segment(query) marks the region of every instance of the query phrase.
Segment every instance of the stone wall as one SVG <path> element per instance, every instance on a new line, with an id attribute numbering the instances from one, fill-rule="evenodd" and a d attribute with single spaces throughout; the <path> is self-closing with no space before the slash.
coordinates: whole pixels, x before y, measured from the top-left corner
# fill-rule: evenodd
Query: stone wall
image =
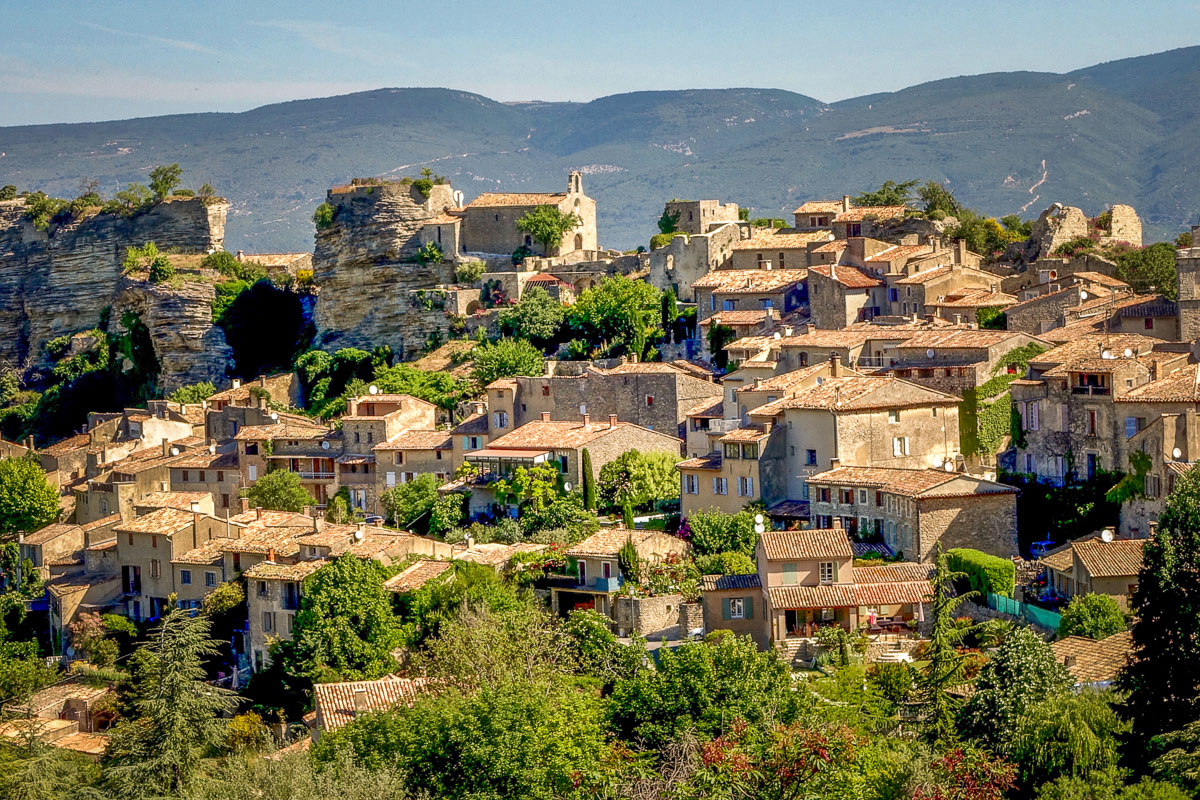
<path id="1" fill-rule="evenodd" d="M 1136 212 L 1131 206 L 1120 204 L 1111 207 L 1111 230 L 1108 239 L 1114 242 L 1127 242 L 1135 246 L 1142 246 L 1142 225 Z"/>
<path id="2" fill-rule="evenodd" d="M 732 245 L 742 238 L 742 229 L 738 223 L 728 223 L 705 234 L 689 236 L 676 236 L 667 245 L 652 252 L 649 259 L 649 278 L 651 284 L 662 290 L 673 289 L 680 300 L 691 302 L 695 300 L 691 284 L 711 271 L 725 267 L 732 258 Z"/>
<path id="3" fill-rule="evenodd" d="M 96 327 L 105 307 L 114 306 L 121 295 L 133 287 L 121 274 L 126 248 L 154 241 L 160 249 L 199 254 L 222 246 L 228 203 L 222 200 L 207 202 L 197 198 L 177 198 L 153 206 L 146 212 L 130 218 L 109 214 L 96 215 L 64 225 L 51 225 L 47 232 L 36 229 L 24 216 L 24 200 L 0 202 L 0 359 L 21 367 L 33 366 L 44 354 L 43 345 L 54 337 Z M 206 345 L 184 340 L 193 336 L 213 338 L 210 330 L 198 330 L 198 317 L 186 325 L 187 330 L 174 336 L 163 331 L 155 340 L 155 348 L 183 347 L 178 355 L 168 348 L 157 352 L 160 361 L 171 363 L 171 375 L 209 374 L 220 361 L 220 373 L 224 370 L 224 353 L 215 352 L 201 365 L 198 354 Z M 166 307 L 171 289 L 155 288 L 155 305 Z M 180 309 L 198 301 L 187 288 L 178 302 Z"/>
<path id="4" fill-rule="evenodd" d="M 636 633 L 650 640 L 664 638 L 671 640 L 680 638 L 681 607 L 684 603 L 681 594 L 637 598 L 625 596 L 619 596 L 614 599 L 614 616 L 619 635 L 627 636 Z"/>

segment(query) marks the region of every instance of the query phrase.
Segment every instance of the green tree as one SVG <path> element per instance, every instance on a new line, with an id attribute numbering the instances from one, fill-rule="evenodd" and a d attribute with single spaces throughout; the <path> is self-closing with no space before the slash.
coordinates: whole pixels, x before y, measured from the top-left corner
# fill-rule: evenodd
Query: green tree
<path id="1" fill-rule="evenodd" d="M 272 510 L 298 512 L 314 502 L 307 490 L 302 487 L 299 474 L 281 469 L 268 473 L 258 478 L 254 485 L 247 491 L 251 506 Z"/>
<path id="2" fill-rule="evenodd" d="M 13 200 L 17 198 L 18 194 L 18 190 L 15 185 L 7 184 L 0 188 L 0 201 Z"/>
<path id="3" fill-rule="evenodd" d="M 596 478 L 593 468 L 590 452 L 586 447 L 582 450 L 581 463 L 582 487 L 582 497 L 584 508 L 589 511 L 595 511 L 597 503 Z"/>
<path id="4" fill-rule="evenodd" d="M 539 347 L 545 348 L 557 338 L 567 312 L 561 303 L 550 296 L 546 290 L 536 285 L 526 290 L 516 305 L 502 310 L 499 315 L 499 324 L 502 332 L 517 339 L 526 339 Z"/>
<path id="5" fill-rule="evenodd" d="M 383 492 L 380 496 L 380 501 L 386 510 L 389 518 L 395 525 L 406 528 L 433 509 L 438 496 L 438 480 L 433 474 L 425 473 L 416 476 L 413 480 L 399 484 Z"/>
<path id="6" fill-rule="evenodd" d="M 1037 791 L 1036 800 L 1186 800 L 1192 796 L 1172 784 L 1145 778 L 1136 783 L 1127 783 L 1130 777 L 1128 772 L 1114 767 L 1094 771 L 1084 776 L 1060 775 L 1052 781 L 1044 784 Z"/>
<path id="7" fill-rule="evenodd" d="M 445 536 L 448 532 L 462 524 L 466 514 L 468 492 L 449 492 L 445 494 L 437 496 L 430 511 L 429 532 L 434 535 Z"/>
<path id="8" fill-rule="evenodd" d="M 1154 778 L 1169 781 L 1191 792 L 1193 796 L 1200 794 L 1200 722 L 1193 722 L 1181 730 L 1170 732 L 1154 738 L 1151 743 L 1152 752 L 1157 754 L 1150 766 Z"/>
<path id="9" fill-rule="evenodd" d="M 801 711 L 801 695 L 792 690 L 791 670 L 774 650 L 760 651 L 750 636 L 740 637 L 727 632 L 717 632 L 700 642 L 688 642 L 674 650 L 660 649 L 658 669 L 640 671 L 632 677 L 616 682 L 609 707 L 611 723 L 617 734 L 628 740 L 640 740 L 653 747 L 670 742 L 689 729 L 704 737 L 716 736 L 729 729 L 739 719 L 755 724 L 765 722 L 791 723 Z"/>
<path id="10" fill-rule="evenodd" d="M 170 394 L 168 399 L 176 403 L 191 404 L 199 403 L 216 393 L 216 387 L 212 382 L 206 381 L 182 386 Z"/>
<path id="11" fill-rule="evenodd" d="M 221 744 L 226 729 L 222 716 L 233 708 L 237 701 L 232 692 L 207 684 L 204 663 L 218 654 L 218 643 L 210 639 L 210 621 L 203 615 L 192 617 L 188 610 L 172 609 L 151 634 L 136 665 L 134 679 L 138 691 L 133 705 L 137 716 L 113 728 L 111 741 L 105 756 L 106 775 L 117 795 L 130 798 L 180 793 L 196 771 L 205 749 Z"/>
<path id="12" fill-rule="evenodd" d="M 1038 702 L 1066 690 L 1071 682 L 1065 667 L 1059 663 L 1049 645 L 1030 628 L 1018 627 L 1007 636 L 996 654 L 987 662 L 975 684 L 975 690 L 960 713 L 960 730 L 999 753 L 1008 755 L 1012 746 L 1011 734 L 1021 717 Z"/>
<path id="13" fill-rule="evenodd" d="M 1090 593 L 1083 595 L 1076 595 L 1063 611 L 1059 632 L 1061 636 L 1077 635 L 1097 639 L 1103 639 L 1126 629 L 1125 616 L 1114 598 L 1108 595 Z"/>
<path id="14" fill-rule="evenodd" d="M 601 467 L 598 488 L 600 498 L 611 508 L 628 504 L 637 509 L 651 508 L 657 502 L 678 499 L 680 495 L 678 472 L 674 469 L 679 457 L 675 454 L 657 451 L 645 452 L 629 450 Z"/>
<path id="15" fill-rule="evenodd" d="M 1114 275 L 1132 286 L 1138 294 L 1159 293 L 1171 300 L 1177 299 L 1177 289 L 1174 245 L 1166 242 L 1158 242 L 1147 247 L 1120 253 L 1114 258 L 1117 264 Z"/>
<path id="16" fill-rule="evenodd" d="M 317 570 L 304 581 L 304 591 L 294 620 L 292 641 L 283 643 L 279 651 L 287 672 L 318 682 L 377 679 L 394 672 L 397 666 L 392 650 L 400 643 L 399 625 L 392 613 L 389 592 L 383 587 L 384 569 L 374 560 L 344 554 Z"/>
<path id="17" fill-rule="evenodd" d="M 657 223 L 660 233 L 665 234 L 671 234 L 676 232 L 681 213 L 679 210 L 671 212 L 665 208 Z"/>
<path id="18" fill-rule="evenodd" d="M 456 281 L 462 284 L 472 285 L 478 282 L 486 270 L 486 262 L 479 260 L 468 260 L 460 263 L 456 266 L 455 273 Z"/>
<path id="19" fill-rule="evenodd" d="M 1106 769 L 1117 765 L 1119 753 L 1119 740 L 1129 729 L 1128 723 L 1122 720 L 1112 705 L 1113 698 L 1107 693 L 1084 691 L 1079 693 L 1058 692 L 1028 708 L 1021 716 L 1014 730 L 1001 732 L 1001 736 L 1012 741 L 1008 749 L 1013 760 L 1018 764 L 1022 781 L 1029 786 L 1035 786 L 1061 775 L 1084 776 L 1094 771 Z"/>
<path id="20" fill-rule="evenodd" d="M 540 205 L 527 212 L 516 221 L 516 227 L 542 245 L 547 255 L 561 244 L 566 233 L 576 227 L 582 225 L 581 217 L 573 213 L 565 213 L 554 205 Z"/>
<path id="21" fill-rule="evenodd" d="M 736 335 L 734 329 L 728 326 L 719 324 L 710 324 L 707 336 L 709 351 L 712 355 L 714 365 L 719 369 L 725 369 L 729 362 L 729 355 L 725 347 L 733 341 Z"/>
<path id="22" fill-rule="evenodd" d="M 714 510 L 695 512 L 686 519 L 687 528 L 690 532 L 690 540 L 697 555 L 705 555 L 729 552 L 738 552 L 749 557 L 754 557 L 758 541 L 758 535 L 755 531 L 754 515 L 745 510 L 732 515 Z"/>
<path id="23" fill-rule="evenodd" d="M 697 567 L 702 574 L 711 575 L 747 575 L 756 573 L 756 567 L 753 559 L 744 553 L 736 552 L 724 552 L 698 556 L 695 560 Z"/>
<path id="24" fill-rule="evenodd" d="M 950 691 L 961 683 L 966 666 L 965 657 L 955 650 L 954 610 L 974 593 L 953 597 L 953 582 L 964 575 L 950 571 L 947 557 L 938 545 L 936 549 L 936 566 L 932 581 L 933 597 L 931 605 L 932 627 L 927 654 L 928 663 L 917 679 L 915 697 L 919 702 L 926 738 L 934 742 L 952 743 L 957 737 L 955 715 L 960 701 Z"/>
<path id="25" fill-rule="evenodd" d="M 858 207 L 867 206 L 891 206 L 906 205 L 912 198 L 913 190 L 918 184 L 917 179 L 899 183 L 889 180 L 883 183 L 878 190 L 866 192 L 853 198 L 853 204 Z"/>
<path id="26" fill-rule="evenodd" d="M 150 187 L 159 201 L 170 195 L 171 191 L 179 184 L 183 170 L 177 162 L 172 164 L 157 166 L 150 171 Z"/>
<path id="27" fill-rule="evenodd" d="M 1131 603 L 1134 619 L 1132 630 L 1133 658 L 1119 677 L 1119 684 L 1128 696 L 1123 712 L 1133 721 L 1133 734 L 1143 742 L 1157 734 L 1180 729 L 1200 718 L 1197 701 L 1200 684 L 1200 471 L 1193 469 L 1177 480 L 1175 491 L 1169 495 L 1158 526 L 1144 544 L 1143 563 Z"/>
<path id="28" fill-rule="evenodd" d="M 31 455 L 21 458 L 0 460 L 0 536 L 11 535 L 20 532 L 33 532 L 57 520 L 60 512 L 58 492 L 50 484 L 36 457 Z"/>
<path id="29" fill-rule="evenodd" d="M 52 667 L 48 667 L 39 652 L 37 641 L 0 641 L 0 698 L 6 702 L 14 699 L 26 702 L 34 693 L 55 680 L 57 673 Z"/>
<path id="30" fill-rule="evenodd" d="M 573 334 L 609 355 L 632 354 L 643 358 L 650 346 L 662 336 L 660 291 L 650 284 L 623 276 L 612 276 L 602 280 L 599 285 L 584 291 L 575 304 L 567 310 L 567 323 Z"/>
<path id="31" fill-rule="evenodd" d="M 963 208 L 950 190 L 946 189 L 944 185 L 935 181 L 928 181 L 918 188 L 916 193 L 919 200 L 923 203 L 926 214 L 931 214 L 939 211 L 946 215 L 953 216 L 957 215 Z"/>
<path id="32" fill-rule="evenodd" d="M 478 386 L 485 386 L 500 378 L 514 377 L 519 375 L 534 376 L 543 374 L 545 359 L 543 353 L 529 342 L 522 339 L 504 338 L 492 343 L 484 343 L 472 349 L 472 377 Z"/>
<path id="33" fill-rule="evenodd" d="M 322 231 L 333 227 L 336 213 L 336 208 L 327 202 L 322 202 L 315 210 L 312 216 L 312 219 L 317 230 Z"/>

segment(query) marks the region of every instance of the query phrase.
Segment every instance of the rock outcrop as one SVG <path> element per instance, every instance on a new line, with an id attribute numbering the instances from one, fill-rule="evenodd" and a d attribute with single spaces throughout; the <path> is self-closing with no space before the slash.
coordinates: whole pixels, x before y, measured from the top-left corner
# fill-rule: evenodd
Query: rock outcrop
<path id="1" fill-rule="evenodd" d="M 211 325 L 212 286 L 185 284 L 182 290 L 127 280 L 121 273 L 126 249 L 153 241 L 163 250 L 198 254 L 222 247 L 228 202 L 195 198 L 172 198 L 130 218 L 109 214 L 92 215 L 82 220 L 39 230 L 24 216 L 24 200 L 0 202 L 0 362 L 21 369 L 36 365 L 44 356 L 44 344 L 54 337 L 96 327 L 105 308 L 111 308 L 110 320 L 119 325 L 121 309 L 136 310 L 153 332 L 157 357 L 163 366 L 161 382 L 166 391 L 182 383 L 224 375 L 229 353 L 222 332 Z"/>
<path id="2" fill-rule="evenodd" d="M 1033 224 L 1030 238 L 1025 242 L 1012 245 L 1006 254 L 1006 258 L 1030 264 L 1038 260 L 1052 257 L 1059 246 L 1078 238 L 1092 237 L 1100 245 L 1124 243 L 1138 247 L 1142 246 L 1142 226 L 1136 211 L 1129 205 L 1117 204 L 1109 209 L 1109 230 L 1101 229 L 1078 208 L 1056 203 L 1044 211 Z"/>
<path id="3" fill-rule="evenodd" d="M 316 233 L 313 263 L 315 283 L 320 287 L 315 313 L 318 346 L 330 349 L 345 347 L 369 347 L 386 343 L 401 355 L 412 355 L 426 343 L 423 335 L 430 332 L 428 325 L 413 327 L 414 309 L 407 299 L 407 290 L 428 289 L 453 280 L 451 264 L 422 264 L 416 261 L 422 227 L 454 204 L 449 185 L 433 185 L 429 198 L 407 183 L 338 186 L 328 191 L 327 203 L 335 209 L 332 224 Z"/>

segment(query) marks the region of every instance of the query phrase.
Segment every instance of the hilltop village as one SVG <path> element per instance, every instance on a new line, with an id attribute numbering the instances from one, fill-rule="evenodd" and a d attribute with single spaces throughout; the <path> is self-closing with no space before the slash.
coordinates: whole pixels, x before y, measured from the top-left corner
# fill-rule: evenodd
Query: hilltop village
<path id="1" fill-rule="evenodd" d="M 483 193 L 472 200 L 431 171 L 415 179 L 359 179 L 331 189 L 314 215 L 314 252 L 258 254 L 223 250 L 226 201 L 211 192 L 161 192 L 134 207 L 53 206 L 43 194 L 0 199 L 0 357 L 0 533 L 3 537 L 2 739 L 101 764 L 89 781 L 123 797 L 116 775 L 178 794 L 226 752 L 272 753 L 254 771 L 298 754 L 351 771 L 383 767 L 440 797 L 683 797 L 718 776 L 749 796 L 777 796 L 774 780 L 825 797 L 843 780 L 862 797 L 1079 797 L 1054 782 L 1109 780 L 1115 798 L 1192 796 L 1197 778 L 1163 753 L 1197 757 L 1195 641 L 1163 654 L 1152 642 L 1184 632 L 1146 610 L 1192 598 L 1162 551 L 1191 524 L 1200 495 L 1200 250 L 1190 238 L 1149 244 L 1135 209 L 1116 203 L 1095 217 L 1056 203 L 1033 220 L 981 218 L 938 184 L 899 184 L 800 203 L 788 218 L 759 218 L 722 199 L 666 200 L 654 239 L 633 252 L 606 250 L 580 171 L 567 174 L 559 192 Z M 191 696 L 167 680 L 168 665 L 197 682 L 201 717 L 226 719 L 241 740 L 191 738 L 185 766 L 163 778 L 154 701 Z M 1054 721 L 1083 713 L 1106 749 L 1085 759 Z M 455 739 L 446 708 L 478 725 L 473 743 Z M 875 792 L 875 762 L 891 764 L 899 793 Z M 1147 764 L 1133 772 L 1117 758 L 1118 737 Z M 1173 707 L 1150 714 L 1148 697 Z"/>

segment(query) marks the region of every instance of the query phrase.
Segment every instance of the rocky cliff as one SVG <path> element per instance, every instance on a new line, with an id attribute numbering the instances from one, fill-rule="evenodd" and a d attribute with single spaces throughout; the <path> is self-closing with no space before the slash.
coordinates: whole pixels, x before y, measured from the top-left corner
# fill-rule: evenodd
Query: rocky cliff
<path id="1" fill-rule="evenodd" d="M 24 200 L 0 202 L 0 362 L 22 369 L 35 365 L 44 357 L 44 343 L 55 337 L 97 326 L 106 307 L 111 309 L 110 319 L 118 325 L 123 311 L 135 311 L 150 328 L 161 367 L 160 384 L 168 391 L 181 384 L 223 376 L 229 354 L 222 332 L 211 323 L 212 285 L 184 283 L 181 287 L 155 286 L 121 276 L 126 249 L 153 241 L 163 250 L 199 254 L 222 246 L 228 205 L 224 200 L 206 201 L 196 198 L 171 198 L 131 218 L 103 213 L 41 231 L 24 218 Z"/>
<path id="2" fill-rule="evenodd" d="M 315 313 L 318 346 L 329 349 L 389 344 L 397 353 L 411 354 L 416 346 L 423 346 L 412 326 L 413 307 L 403 300 L 406 290 L 427 289 L 453 280 L 451 265 L 422 265 L 415 260 L 423 226 L 453 204 L 450 186 L 434 185 L 428 198 L 409 184 L 346 185 L 329 190 L 326 201 L 334 210 L 332 223 L 316 233 L 313 262 L 315 283 L 320 287 Z"/>

